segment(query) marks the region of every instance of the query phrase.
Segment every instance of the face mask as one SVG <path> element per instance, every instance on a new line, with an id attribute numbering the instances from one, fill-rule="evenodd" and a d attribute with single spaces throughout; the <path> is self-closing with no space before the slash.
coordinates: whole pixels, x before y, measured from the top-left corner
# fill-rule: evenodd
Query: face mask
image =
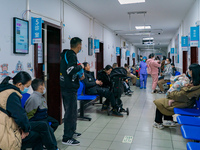
<path id="1" fill-rule="evenodd" d="M 46 93 L 46 88 L 44 86 L 43 95 Z"/>
<path id="2" fill-rule="evenodd" d="M 79 53 L 83 50 L 81 48 L 81 51 L 80 49 L 78 53 Z"/>
<path id="3" fill-rule="evenodd" d="M 146 62 L 146 60 L 143 60 L 143 62 Z"/>
<path id="4" fill-rule="evenodd" d="M 23 91 L 20 92 L 23 94 L 24 94 L 28 92 L 29 88 L 25 87 Z"/>

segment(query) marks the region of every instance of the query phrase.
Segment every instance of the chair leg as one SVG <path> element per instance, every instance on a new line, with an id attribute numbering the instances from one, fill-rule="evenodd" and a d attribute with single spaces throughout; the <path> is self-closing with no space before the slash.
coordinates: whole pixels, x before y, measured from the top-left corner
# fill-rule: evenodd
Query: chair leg
<path id="1" fill-rule="evenodd" d="M 78 118 L 87 120 L 91 121 L 91 118 L 87 117 L 84 116 L 84 101 L 80 101 L 80 116 Z"/>

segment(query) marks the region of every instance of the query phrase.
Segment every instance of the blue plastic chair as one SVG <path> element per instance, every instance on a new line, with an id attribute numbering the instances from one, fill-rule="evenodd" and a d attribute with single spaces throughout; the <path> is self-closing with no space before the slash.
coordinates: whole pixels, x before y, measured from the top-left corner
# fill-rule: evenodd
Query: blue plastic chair
<path id="1" fill-rule="evenodd" d="M 174 113 L 177 114 L 189 116 L 200 116 L 200 100 L 196 100 L 196 103 L 194 107 L 192 108 L 174 108 Z"/>
<path id="2" fill-rule="evenodd" d="M 25 103 L 30 96 L 30 94 L 28 93 L 24 93 L 26 94 L 22 94 L 21 105 L 24 109 L 24 107 Z"/>
<path id="3" fill-rule="evenodd" d="M 196 117 L 188 116 L 177 116 L 177 122 L 182 125 L 198 126 L 200 126 L 200 118 Z"/>
<path id="4" fill-rule="evenodd" d="M 200 150 L 200 143 L 192 142 L 188 142 L 187 145 L 187 150 Z"/>
<path id="5" fill-rule="evenodd" d="M 180 75 L 182 74 L 178 71 L 175 71 L 175 76 Z"/>
<path id="6" fill-rule="evenodd" d="M 200 127 L 195 126 L 183 125 L 181 127 L 181 131 L 184 138 L 186 139 L 200 141 L 200 135 L 199 137 L 200 133 Z"/>

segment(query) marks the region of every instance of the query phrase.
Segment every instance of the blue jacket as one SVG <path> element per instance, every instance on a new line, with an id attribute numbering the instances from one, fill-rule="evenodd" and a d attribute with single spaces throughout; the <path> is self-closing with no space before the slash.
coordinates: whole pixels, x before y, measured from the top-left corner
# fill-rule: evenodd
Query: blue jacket
<path id="1" fill-rule="evenodd" d="M 146 62 L 142 61 L 141 60 L 140 67 L 140 74 L 147 74 L 147 66 Z"/>

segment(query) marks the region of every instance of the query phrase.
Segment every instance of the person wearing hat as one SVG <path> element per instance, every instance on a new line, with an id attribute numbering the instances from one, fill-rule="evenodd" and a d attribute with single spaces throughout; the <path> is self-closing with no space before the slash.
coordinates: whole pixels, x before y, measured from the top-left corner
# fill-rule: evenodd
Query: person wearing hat
<path id="1" fill-rule="evenodd" d="M 147 57 L 144 56 L 140 64 L 140 89 L 144 89 L 142 88 L 146 89 L 147 75 L 148 77 L 147 70 L 147 64 L 146 63 Z"/>

